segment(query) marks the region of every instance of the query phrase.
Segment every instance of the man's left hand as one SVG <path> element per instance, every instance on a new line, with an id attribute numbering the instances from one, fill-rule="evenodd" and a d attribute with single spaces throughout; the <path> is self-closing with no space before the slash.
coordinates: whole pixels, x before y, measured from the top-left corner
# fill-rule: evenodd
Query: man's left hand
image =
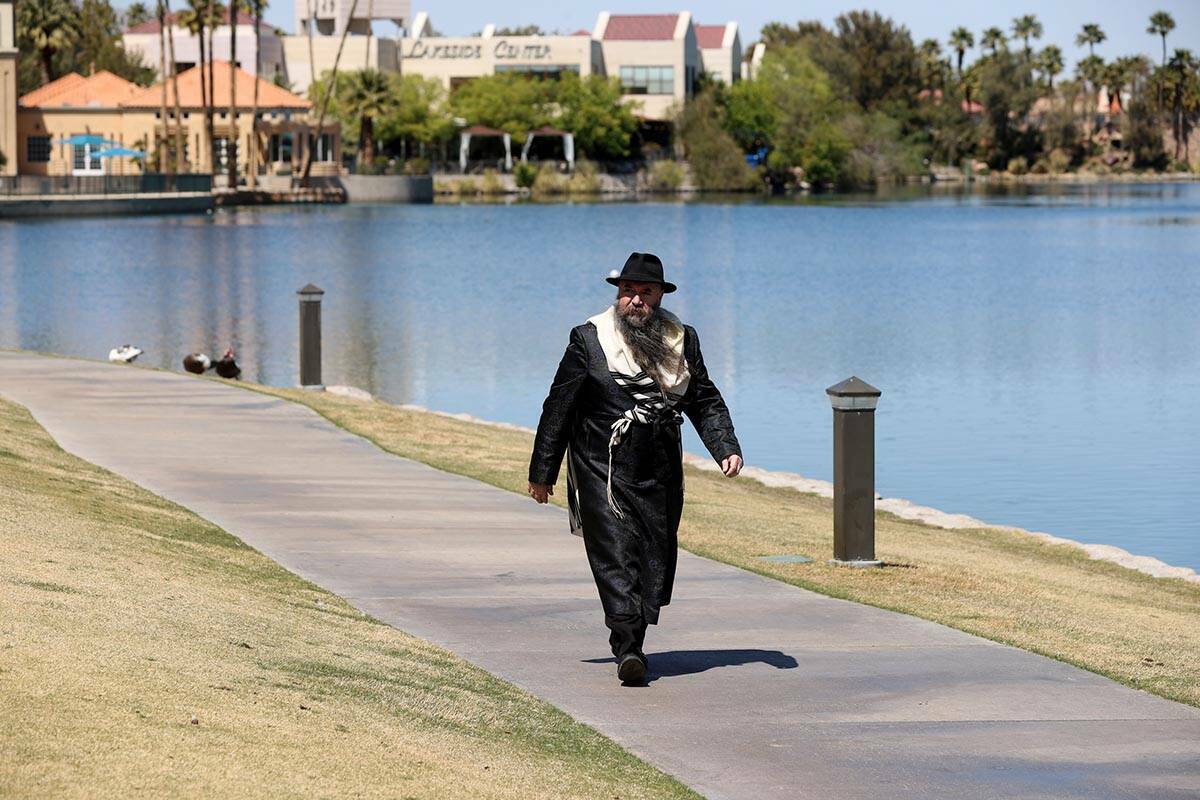
<path id="1" fill-rule="evenodd" d="M 743 459 L 737 454 L 726 457 L 721 463 L 721 468 L 726 477 L 736 477 L 740 472 L 743 466 Z"/>

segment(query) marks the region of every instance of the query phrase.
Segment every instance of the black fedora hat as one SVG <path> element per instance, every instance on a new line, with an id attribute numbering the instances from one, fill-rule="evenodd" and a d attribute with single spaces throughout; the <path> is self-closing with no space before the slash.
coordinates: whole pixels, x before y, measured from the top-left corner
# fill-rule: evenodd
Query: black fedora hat
<path id="1" fill-rule="evenodd" d="M 658 256 L 648 253 L 633 252 L 628 258 L 621 272 L 617 274 L 615 270 L 606 278 L 607 282 L 615 286 L 619 286 L 620 281 L 647 282 L 658 283 L 662 285 L 664 294 L 676 291 L 677 285 L 664 280 L 663 264 Z"/>

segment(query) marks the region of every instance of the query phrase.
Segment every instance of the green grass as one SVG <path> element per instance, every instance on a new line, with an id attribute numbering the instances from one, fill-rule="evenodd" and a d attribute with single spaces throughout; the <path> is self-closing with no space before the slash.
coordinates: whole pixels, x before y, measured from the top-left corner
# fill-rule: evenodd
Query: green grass
<path id="1" fill-rule="evenodd" d="M 225 531 L 105 470 L 64 453 L 22 408 L 0 399 L 0 645 L 0 797 L 93 797 L 120 796 L 476 798 L 696 798 L 693 792 L 557 709 L 442 650 L 363 615 L 344 601 L 284 570 Z"/>

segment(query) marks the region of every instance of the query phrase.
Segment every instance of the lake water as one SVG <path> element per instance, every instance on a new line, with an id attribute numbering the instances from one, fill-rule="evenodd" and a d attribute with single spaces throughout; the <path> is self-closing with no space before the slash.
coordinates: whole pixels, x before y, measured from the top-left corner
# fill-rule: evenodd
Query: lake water
<path id="1" fill-rule="evenodd" d="M 854 373 L 883 390 L 877 417 L 877 482 L 880 493 L 989 520 L 1123 548 L 1200 569 L 1200 517 L 1195 510 L 1200 468 L 1200 185 L 1135 185 L 979 194 L 913 192 L 905 195 L 780 202 L 357 206 L 238 210 L 208 216 L 0 222 L 0 346 L 104 358 L 109 348 L 129 341 L 147 350 L 141 362 L 177 369 L 184 353 L 235 347 L 248 379 L 282 386 L 296 383 L 297 289 L 310 280 L 325 289 L 325 381 L 362 387 L 386 399 L 532 426 L 572 326 L 606 307 L 614 291 L 601 279 L 634 249 L 659 253 L 679 288 L 667 306 L 698 328 L 709 369 L 731 405 L 748 464 L 831 478 L 831 412 L 824 388 Z M 687 449 L 704 452 L 691 431 Z"/>

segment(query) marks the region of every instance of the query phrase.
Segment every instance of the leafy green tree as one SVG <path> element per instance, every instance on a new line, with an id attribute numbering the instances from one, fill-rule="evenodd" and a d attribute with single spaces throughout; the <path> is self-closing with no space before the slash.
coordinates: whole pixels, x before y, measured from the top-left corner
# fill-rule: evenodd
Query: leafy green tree
<path id="1" fill-rule="evenodd" d="M 1075 38 L 1075 45 L 1080 46 L 1088 45 L 1089 50 L 1089 56 L 1094 56 L 1094 47 L 1107 39 L 1106 35 L 1097 23 L 1088 23 L 1083 25 L 1081 31 Z"/>
<path id="2" fill-rule="evenodd" d="M 1162 65 L 1165 66 L 1167 61 L 1167 36 L 1175 28 L 1176 24 L 1171 14 L 1165 11 L 1158 11 L 1151 15 L 1150 20 L 1150 24 L 1147 29 L 1147 33 L 1161 37 L 1162 45 Z"/>
<path id="3" fill-rule="evenodd" d="M 401 75 L 391 75 L 391 86 L 394 97 L 391 109 L 379 122 L 377 129 L 379 139 L 400 154 L 402 158 L 408 158 L 408 144 L 415 143 L 421 150 L 426 145 L 445 142 L 452 137 L 455 129 L 446 104 L 446 94 L 440 81 L 413 74 Z"/>
<path id="4" fill-rule="evenodd" d="M 1007 40 L 1002 29 L 995 27 L 991 27 L 982 32 L 981 42 L 981 46 L 986 49 L 990 50 L 993 57 L 1006 47 Z"/>
<path id="5" fill-rule="evenodd" d="M 684 106 L 676 119 L 676 128 L 698 187 L 706 191 L 724 191 L 749 189 L 757 182 L 754 173 L 748 166 L 740 147 L 724 128 L 724 112 L 717 100 L 715 88 L 709 87 Z"/>
<path id="6" fill-rule="evenodd" d="M 622 102 L 622 90 L 619 80 L 592 75 L 585 78 L 566 73 L 557 84 L 552 84 L 550 97 L 556 110 L 552 119 L 553 124 L 574 134 L 577 149 L 589 158 L 604 159 L 628 156 L 638 124 L 631 107 Z"/>
<path id="7" fill-rule="evenodd" d="M 1040 131 L 1026 122 L 1038 92 L 1028 77 L 1030 66 L 1025 59 L 1003 49 L 980 66 L 980 100 L 984 108 L 984 120 L 988 149 L 984 156 L 993 168 L 1004 169 L 1010 160 L 1019 156 L 1031 162 L 1041 149 Z"/>
<path id="8" fill-rule="evenodd" d="M 54 67 L 55 56 L 61 52 L 71 50 L 81 36 L 79 10 L 68 0 L 23 0 L 17 6 L 17 22 L 19 45 L 21 49 L 28 48 L 35 52 L 40 60 L 41 77 L 42 83 L 47 83 L 60 76 Z"/>
<path id="9" fill-rule="evenodd" d="M 78 13 L 78 36 L 71 55 L 69 68 L 88 75 L 101 70 L 108 70 L 126 79 L 144 86 L 151 85 L 155 76 L 155 70 L 143 63 L 140 54 L 131 54 L 123 48 L 120 16 L 108 0 L 82 0 Z"/>
<path id="10" fill-rule="evenodd" d="M 1064 70 L 1064 58 L 1061 49 L 1055 45 L 1048 45 L 1040 51 L 1036 59 L 1036 68 L 1042 73 L 1047 90 L 1052 92 L 1054 87 L 1054 78 Z"/>
<path id="11" fill-rule="evenodd" d="M 869 111 L 886 105 L 912 107 L 921 88 L 920 60 L 907 28 L 896 25 L 893 21 L 874 12 L 853 11 L 836 17 L 835 26 L 838 43 L 849 64 L 849 73 L 843 76 L 851 98 L 863 109 Z"/>
<path id="12" fill-rule="evenodd" d="M 526 25 L 511 27 L 502 27 L 495 30 L 494 36 L 525 36 L 546 35 L 541 27 L 535 24 Z"/>
<path id="13" fill-rule="evenodd" d="M 1170 107 L 1175 160 L 1190 161 L 1190 134 L 1200 119 L 1200 61 L 1187 49 L 1176 49 L 1164 68 L 1159 69 L 1157 77 L 1167 98 Z"/>
<path id="14" fill-rule="evenodd" d="M 960 26 L 954 29 L 951 33 L 949 42 L 951 47 L 957 54 L 957 72 L 961 79 L 963 72 L 963 63 L 966 51 L 975 45 L 974 37 L 971 31 L 965 27 Z"/>
<path id="15" fill-rule="evenodd" d="M 1099 89 L 1103 84 L 1105 76 L 1105 63 L 1100 56 L 1090 55 L 1077 63 L 1076 70 L 1076 76 L 1087 84 L 1085 95 L 1087 99 L 1085 119 L 1088 120 L 1088 133 L 1095 133 L 1095 119 Z"/>
<path id="16" fill-rule="evenodd" d="M 781 180 L 794 169 L 801 170 L 805 179 L 817 187 L 839 182 L 852 145 L 841 126 L 844 109 L 831 84 L 829 76 L 799 47 L 767 52 L 759 77 L 777 110 L 777 129 L 768 133 L 774 147 L 767 160 L 776 180 Z"/>
<path id="17" fill-rule="evenodd" d="M 736 82 L 729 88 L 724 121 L 727 130 L 744 152 L 751 152 L 769 144 L 780 124 L 780 110 L 776 103 L 767 81 L 756 79 Z"/>
<path id="18" fill-rule="evenodd" d="M 468 125 L 479 124 L 509 132 L 515 139 L 523 139 L 529 131 L 551 123 L 550 94 L 552 84 L 547 81 L 535 81 L 513 73 L 500 73 L 477 78 L 461 86 L 451 95 L 450 106 L 455 116 L 465 119 Z"/>
<path id="19" fill-rule="evenodd" d="M 1023 40 L 1023 50 L 1026 61 L 1030 60 L 1032 56 L 1030 41 L 1040 39 L 1043 33 L 1043 28 L 1042 24 L 1035 15 L 1024 15 L 1013 20 L 1012 31 L 1014 37 Z"/>

